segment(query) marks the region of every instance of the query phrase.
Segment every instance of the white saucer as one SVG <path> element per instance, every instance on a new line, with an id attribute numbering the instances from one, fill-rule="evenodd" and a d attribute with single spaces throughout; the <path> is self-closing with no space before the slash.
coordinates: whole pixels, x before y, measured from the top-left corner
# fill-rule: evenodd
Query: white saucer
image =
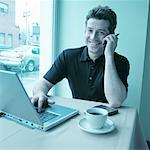
<path id="1" fill-rule="evenodd" d="M 87 118 L 82 118 L 79 122 L 78 124 L 79 128 L 87 132 L 95 134 L 103 134 L 108 133 L 114 130 L 115 128 L 115 126 L 113 122 L 109 119 L 107 119 L 105 123 L 103 128 L 94 129 L 90 127 L 86 119 Z"/>

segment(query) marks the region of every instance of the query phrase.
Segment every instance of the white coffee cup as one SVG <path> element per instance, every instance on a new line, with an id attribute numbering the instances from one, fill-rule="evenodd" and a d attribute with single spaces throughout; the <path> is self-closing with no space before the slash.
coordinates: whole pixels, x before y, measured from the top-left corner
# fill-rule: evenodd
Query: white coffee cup
<path id="1" fill-rule="evenodd" d="M 89 108 L 91 109 L 87 109 L 85 112 L 85 116 L 88 123 L 90 127 L 95 129 L 100 128 L 102 128 L 103 127 L 105 122 L 107 119 L 108 114 L 107 110 L 100 108 Z"/>

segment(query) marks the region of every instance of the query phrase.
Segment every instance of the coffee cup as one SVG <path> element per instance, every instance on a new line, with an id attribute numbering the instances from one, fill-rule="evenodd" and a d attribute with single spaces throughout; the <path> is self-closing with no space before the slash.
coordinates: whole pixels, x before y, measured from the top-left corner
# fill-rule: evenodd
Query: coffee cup
<path id="1" fill-rule="evenodd" d="M 100 108 L 89 108 L 91 109 L 87 109 L 85 112 L 85 117 L 90 127 L 94 129 L 102 128 L 103 127 L 105 122 L 107 119 L 108 114 L 107 110 Z"/>

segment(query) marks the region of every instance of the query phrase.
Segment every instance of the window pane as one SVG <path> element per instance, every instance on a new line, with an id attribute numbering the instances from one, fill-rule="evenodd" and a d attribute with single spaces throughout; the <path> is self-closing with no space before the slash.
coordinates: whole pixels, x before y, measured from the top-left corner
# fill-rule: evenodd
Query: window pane
<path id="1" fill-rule="evenodd" d="M 21 68 L 20 77 L 21 75 L 22 80 L 27 91 L 30 95 L 34 84 L 39 78 L 39 72 L 40 52 L 40 43 L 39 39 L 40 35 L 40 26 L 39 22 L 40 18 L 40 0 L 16 0 L 16 25 L 19 26 L 20 31 L 19 34 L 19 43 L 20 51 L 24 50 L 23 54 Z M 38 41 L 37 39 L 38 37 Z"/>
<path id="2" fill-rule="evenodd" d="M 52 32 L 53 31 L 49 32 L 52 27 L 52 18 L 48 16 L 51 15 L 52 17 L 52 0 L 48 1 L 34 0 L 10 0 L 3 3 L 0 2 L 0 9 L 8 13 L 4 15 L 0 15 L 1 24 L 0 25 L 0 69 L 17 72 L 24 85 L 26 89 L 28 94 L 31 95 L 33 86 L 39 78 L 39 74 L 40 64 L 42 69 L 43 69 L 45 65 L 44 59 L 39 60 L 48 54 L 51 54 L 47 58 L 47 60 L 51 60 L 52 52 L 51 47 L 52 40 L 48 38 L 52 36 Z M 51 14 L 47 14 L 47 11 L 45 11 L 40 14 L 40 7 L 43 10 L 51 10 Z M 42 34 L 43 36 L 41 37 L 41 23 L 44 32 Z M 46 19 L 40 22 L 40 15 L 44 19 L 46 15 Z M 42 52 L 40 51 L 42 46 Z M 47 25 L 48 21 L 50 23 Z M 43 43 L 42 45 L 41 47 L 41 43 Z M 46 38 L 46 43 L 45 41 Z M 48 64 L 50 63 L 45 63 Z"/>

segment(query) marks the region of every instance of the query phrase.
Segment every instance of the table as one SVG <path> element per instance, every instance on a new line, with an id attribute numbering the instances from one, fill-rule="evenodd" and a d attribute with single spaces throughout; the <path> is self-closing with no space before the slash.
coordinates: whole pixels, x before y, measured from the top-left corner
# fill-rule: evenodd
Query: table
<path id="1" fill-rule="evenodd" d="M 36 129 L 31 129 L 23 126 L 12 121 L 6 119 L 2 117 L 0 119 L 0 150 L 58 150 L 132 150 L 148 150 L 147 144 L 142 132 L 137 112 L 135 108 L 127 107 L 123 107 L 119 108 L 119 114 L 108 117 L 113 121 L 115 125 L 115 130 L 110 133 L 106 134 L 100 134 L 98 135 L 85 132 L 80 129 L 77 124 L 82 117 L 83 119 L 83 113 L 86 109 L 96 105 L 101 104 L 98 102 L 94 102 L 69 98 L 55 97 L 57 96 L 51 98 L 58 104 L 69 106 L 80 110 L 80 115 L 76 116 L 60 125 L 46 132 L 41 131 Z"/>

